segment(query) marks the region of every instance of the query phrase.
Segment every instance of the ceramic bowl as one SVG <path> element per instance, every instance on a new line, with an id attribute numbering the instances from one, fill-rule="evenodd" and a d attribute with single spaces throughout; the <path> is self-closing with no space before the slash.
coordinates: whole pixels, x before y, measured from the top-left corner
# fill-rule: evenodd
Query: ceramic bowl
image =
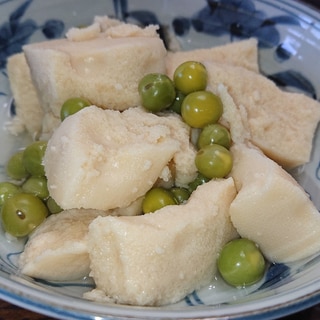
<path id="1" fill-rule="evenodd" d="M 0 160 L 0 181 L 5 179 L 4 166 L 9 156 L 14 150 L 27 144 L 30 138 L 25 135 L 13 136 L 6 131 L 6 125 L 15 115 L 6 70 L 7 56 L 21 51 L 23 44 L 62 37 L 69 27 L 90 24 L 95 15 L 107 15 L 142 25 L 153 23 L 160 24 L 160 32 L 166 45 L 173 37 L 182 50 L 215 46 L 252 37 L 258 38 L 260 67 L 262 73 L 274 81 L 285 90 L 299 91 L 317 100 L 320 94 L 320 76 L 319 67 L 320 45 L 320 13 L 298 2 L 291 0 L 248 0 L 244 1 L 234 0 L 161 0 L 157 1 L 127 0 L 57 0 L 53 1 L 35 0 L 0 0 L 0 143 L 1 147 Z M 320 302 L 320 255 L 291 264 L 274 264 L 270 266 L 263 280 L 254 286 L 242 289 L 231 288 L 218 279 L 203 288 L 192 293 L 176 304 L 160 307 L 141 307 L 93 303 L 83 299 L 82 294 L 93 286 L 90 280 L 63 282 L 52 282 L 37 280 L 22 276 L 17 273 L 17 259 L 24 247 L 24 240 L 8 239 L 0 229 L 0 298 L 37 312 L 62 319 L 191 319 L 270 319 L 290 314 Z M 311 162 L 292 173 L 309 195 L 319 210 L 320 207 L 320 130 L 317 130 Z"/>

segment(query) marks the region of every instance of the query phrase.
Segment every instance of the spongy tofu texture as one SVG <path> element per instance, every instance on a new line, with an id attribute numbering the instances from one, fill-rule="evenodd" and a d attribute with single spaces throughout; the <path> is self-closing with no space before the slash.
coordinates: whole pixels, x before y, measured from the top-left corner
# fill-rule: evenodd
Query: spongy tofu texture
<path id="1" fill-rule="evenodd" d="M 9 83 L 10 81 L 10 87 L 14 98 L 16 110 L 16 115 L 10 127 L 10 132 L 14 134 L 19 134 L 25 130 L 30 133 L 33 137 L 37 137 L 41 131 L 42 124 L 42 120 L 44 113 L 39 102 L 38 96 L 32 81 L 28 64 L 23 53 L 19 53 L 8 58 L 7 68 Z"/>
<path id="2" fill-rule="evenodd" d="M 303 94 L 297 93 L 285 92 L 280 89 L 270 80 L 260 74 L 251 71 L 239 66 L 232 66 L 222 63 L 208 62 L 206 65 L 209 75 L 209 87 L 215 88 L 221 84 L 225 85 L 239 110 L 244 109 L 246 112 L 240 112 L 245 128 L 249 134 L 249 139 L 252 143 L 260 148 L 269 157 L 274 160 L 287 169 L 295 167 L 308 162 L 310 158 L 314 133 L 320 118 L 320 103 L 317 101 Z"/>
<path id="3" fill-rule="evenodd" d="M 98 290 L 118 303 L 138 305 L 162 305 L 176 302 L 194 290 L 209 283 L 215 277 L 217 255 L 223 245 L 238 235 L 230 222 L 229 211 L 229 206 L 235 195 L 235 188 L 232 179 L 225 179 L 218 181 L 211 181 L 197 188 L 191 196 L 188 203 L 183 205 L 167 206 L 153 213 L 134 217 L 113 217 L 97 218 L 90 224 L 88 238 L 92 275 L 98 288 L 91 294 L 86 294 L 86 298 L 95 298 Z"/>
<path id="4" fill-rule="evenodd" d="M 160 117 L 145 111 L 141 108 L 131 108 L 123 112 L 111 110 L 104 110 L 95 106 L 90 106 L 73 115 L 66 118 L 54 133 L 48 144 L 44 160 L 49 192 L 61 207 L 65 209 L 78 208 L 91 208 L 103 210 L 127 206 L 133 201 L 144 195 L 154 184 L 164 168 L 178 154 L 189 150 L 189 127 L 177 116 Z M 192 179 L 195 171 L 194 157 L 182 158 L 181 162 L 176 161 L 176 166 L 183 167 L 191 172 L 189 179 Z M 190 152 L 195 152 L 193 148 Z"/>
<path id="5" fill-rule="evenodd" d="M 106 37 L 100 37 L 89 40 L 74 42 L 64 39 L 31 44 L 24 47 L 24 52 L 30 68 L 32 79 L 38 93 L 41 104 L 45 111 L 51 111 L 54 116 L 59 116 L 61 106 L 68 98 L 80 96 L 88 99 L 91 103 L 103 108 L 122 110 L 139 104 L 138 83 L 145 74 L 156 72 L 165 72 L 165 64 L 164 59 L 166 52 L 162 40 L 157 37 L 139 37 L 110 39 Z"/>
<path id="6" fill-rule="evenodd" d="M 320 251 L 320 214 L 308 195 L 292 176 L 273 161 L 265 156 L 259 149 L 242 144 L 236 144 L 232 146 L 231 151 L 235 159 L 231 175 L 235 182 L 238 192 L 230 207 L 231 220 L 241 236 L 255 241 L 259 246 L 267 259 L 272 262 L 285 263 L 305 258 Z"/>
<path id="7" fill-rule="evenodd" d="M 105 212 L 93 210 L 77 210 L 73 209 L 49 216 L 31 235 L 19 259 L 19 270 L 22 274 L 41 279 L 61 281 L 68 281 L 81 278 L 88 275 L 89 271 L 89 259 L 87 243 L 87 235 L 89 223 L 100 215 L 105 215 Z"/>

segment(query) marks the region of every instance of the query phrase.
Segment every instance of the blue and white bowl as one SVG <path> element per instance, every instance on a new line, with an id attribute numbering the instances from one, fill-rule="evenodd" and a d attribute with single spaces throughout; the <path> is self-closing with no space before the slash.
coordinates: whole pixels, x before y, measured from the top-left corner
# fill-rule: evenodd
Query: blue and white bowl
<path id="1" fill-rule="evenodd" d="M 173 36 L 183 50 L 204 47 L 210 47 L 251 37 L 258 38 L 261 72 L 274 81 L 285 90 L 300 91 L 318 100 L 320 93 L 320 13 L 298 2 L 291 0 L 196 0 L 163 0 L 159 1 L 135 0 L 128 1 L 124 0 L 57 0 L 53 1 L 35 0 L 0 0 L 0 181 L 5 180 L 4 166 L 10 154 L 18 148 L 25 145 L 30 139 L 26 136 L 12 136 L 5 129 L 6 123 L 14 117 L 14 110 L 6 70 L 6 63 L 9 55 L 19 52 L 24 44 L 37 41 L 62 37 L 69 27 L 90 24 L 95 15 L 108 15 L 143 25 L 157 22 L 161 27 L 159 32 L 168 46 Z M 256 285 L 243 289 L 233 289 L 218 279 L 202 289 L 194 292 L 178 303 L 160 308 L 126 306 L 111 304 L 99 304 L 83 300 L 81 295 L 92 287 L 90 280 L 59 283 L 35 280 L 17 274 L 17 258 L 23 249 L 24 241 L 14 239 L 8 240 L 0 229 L 0 298 L 37 312 L 62 319 L 191 319 L 271 319 L 291 314 L 320 302 L 320 255 L 295 263 L 286 265 L 282 264 L 271 265 L 264 279 Z M 299 182 L 310 195 L 316 206 L 320 210 L 320 130 L 318 129 L 314 143 L 314 148 L 311 162 L 293 173 Z"/>

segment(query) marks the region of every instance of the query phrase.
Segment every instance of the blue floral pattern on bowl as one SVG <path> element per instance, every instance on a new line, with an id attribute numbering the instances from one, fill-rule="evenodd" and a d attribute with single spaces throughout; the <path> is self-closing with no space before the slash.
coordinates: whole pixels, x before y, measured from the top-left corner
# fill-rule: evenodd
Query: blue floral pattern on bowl
<path id="1" fill-rule="evenodd" d="M 226 34 L 230 36 L 230 41 L 254 37 L 258 39 L 259 48 L 275 48 L 275 56 L 280 62 L 291 58 L 292 53 L 283 44 L 276 26 L 280 24 L 284 24 L 301 25 L 298 19 L 289 15 L 281 15 L 273 17 L 268 17 L 266 13 L 257 9 L 252 0 L 241 1 L 237 0 L 207 0 L 207 5 L 202 9 L 195 13 L 190 17 L 175 17 L 172 22 L 172 26 L 176 35 L 182 37 L 188 34 L 191 28 L 200 33 L 204 33 L 213 36 L 218 37 Z M 6 67 L 7 57 L 11 55 L 22 51 L 22 46 L 27 43 L 34 32 L 41 30 L 44 36 L 48 39 L 52 39 L 61 37 L 64 30 L 64 25 L 63 21 L 56 19 L 47 20 L 43 25 L 39 25 L 32 19 L 21 21 L 26 11 L 34 0 L 26 0 L 10 14 L 8 21 L 4 23 L 0 26 L 0 70 Z M 144 10 L 130 10 L 129 4 L 127 0 L 113 0 L 115 14 L 117 18 L 125 21 L 136 22 L 143 26 L 150 24 L 157 24 L 160 26 L 159 33 L 167 47 L 170 47 L 169 41 L 169 37 L 166 32 L 166 27 L 162 25 L 155 12 Z M 293 70 L 284 71 L 284 72 L 266 75 L 278 85 L 284 87 L 295 87 L 315 98 L 316 94 L 315 89 L 310 81 L 301 74 Z"/>
<path id="2" fill-rule="evenodd" d="M 64 24 L 62 20 L 53 19 L 47 20 L 43 25 L 38 25 L 34 20 L 30 19 L 22 20 L 25 13 L 33 0 L 26 0 L 13 11 L 10 15 L 7 22 L 3 23 L 0 27 L 0 70 L 5 68 L 8 56 L 9 56 L 22 51 L 22 46 L 29 42 L 30 37 L 37 31 L 40 30 L 47 39 L 52 39 L 61 37 L 64 30 Z"/>
<path id="3" fill-rule="evenodd" d="M 271 17 L 261 10 L 257 10 L 255 5 L 252 0 L 241 1 L 237 0 L 207 0 L 207 5 L 203 8 L 189 17 L 175 17 L 172 21 L 172 28 L 176 36 L 182 37 L 187 36 L 192 28 L 199 33 L 204 33 L 211 36 L 216 37 L 227 35 L 230 37 L 230 42 L 253 37 L 258 39 L 258 44 L 260 48 L 274 48 L 275 53 L 275 57 L 280 63 L 291 58 L 292 52 L 283 43 L 276 25 L 295 25 L 300 26 L 299 19 L 290 15 L 279 15 Z M 159 33 L 167 47 L 170 48 L 170 38 L 166 33 L 166 28 L 161 23 L 154 12 L 144 10 L 130 11 L 129 5 L 128 1 L 116 0 L 114 2 L 117 17 L 126 21 L 135 21 L 144 26 L 151 24 L 159 24 L 160 28 Z M 282 87 L 290 87 L 297 88 L 316 99 L 316 92 L 311 82 L 304 76 L 300 73 L 293 70 L 289 70 L 279 73 L 266 75 L 277 84 Z"/>

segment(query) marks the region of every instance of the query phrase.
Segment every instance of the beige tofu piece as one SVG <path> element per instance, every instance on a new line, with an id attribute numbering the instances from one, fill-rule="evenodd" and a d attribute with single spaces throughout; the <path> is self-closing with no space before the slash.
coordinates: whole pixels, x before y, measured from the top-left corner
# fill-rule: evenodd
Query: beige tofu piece
<path id="1" fill-rule="evenodd" d="M 16 115 L 9 127 L 11 133 L 16 135 L 27 130 L 35 139 L 41 131 L 43 111 L 38 99 L 37 93 L 32 82 L 29 68 L 23 53 L 19 53 L 14 55 L 13 55 L 8 58 L 7 69 L 10 86 L 15 101 L 16 111 Z"/>
<path id="2" fill-rule="evenodd" d="M 234 180 L 238 193 L 230 207 L 231 221 L 241 236 L 252 240 L 258 244 L 269 261 L 286 263 L 309 257 L 320 251 L 320 214 L 302 187 L 289 174 L 273 161 L 265 156 L 259 149 L 242 144 L 235 144 L 231 149 L 234 159 L 234 164 L 230 175 Z"/>
<path id="3" fill-rule="evenodd" d="M 255 72 L 259 72 L 258 57 L 257 40 L 253 38 L 250 39 L 234 42 L 223 45 L 210 48 L 197 49 L 188 51 L 168 52 L 166 59 L 166 64 L 167 74 L 172 78 L 176 68 L 182 63 L 190 60 L 199 61 L 212 61 L 216 62 L 227 63 L 231 65 L 241 66 Z"/>
<path id="4" fill-rule="evenodd" d="M 72 41 L 82 41 L 91 39 L 96 38 L 100 36 L 112 38 L 144 37 L 157 37 L 157 31 L 160 27 L 157 25 L 149 25 L 143 28 L 142 28 L 137 25 L 126 23 L 117 19 L 114 19 L 107 16 L 95 16 L 91 25 L 84 27 L 78 28 L 74 27 L 69 29 L 66 34 L 67 38 Z"/>
<path id="5" fill-rule="evenodd" d="M 220 180 L 213 180 L 199 187 L 194 191 L 186 204 L 165 207 L 153 213 L 134 217 L 103 217 L 95 219 L 89 226 L 88 241 L 90 256 L 91 275 L 95 281 L 96 289 L 91 292 L 85 294 L 85 298 L 103 301 L 108 300 L 123 304 L 147 306 L 158 306 L 176 302 L 195 290 L 210 283 L 216 275 L 216 262 L 218 254 L 224 244 L 238 235 L 230 222 L 229 207 L 236 193 L 232 178 Z"/>
<path id="6" fill-rule="evenodd" d="M 220 119 L 219 118 L 219 123 L 223 125 L 229 129 L 232 139 L 232 143 L 242 143 L 246 141 L 249 141 L 250 137 L 250 132 L 246 129 L 247 123 L 247 114 L 245 109 L 241 106 L 237 106 L 234 101 L 232 97 L 229 93 L 227 89 L 224 84 L 219 84 L 215 89 L 215 93 L 219 96 L 223 104 L 223 113 Z"/>
<path id="7" fill-rule="evenodd" d="M 73 209 L 49 216 L 30 236 L 22 254 L 19 259 L 19 272 L 25 275 L 41 279 L 56 281 L 69 281 L 83 278 L 89 274 L 89 257 L 87 243 L 88 226 L 98 215 L 106 215 L 106 212 L 95 210 L 79 210 Z"/>
<path id="8" fill-rule="evenodd" d="M 44 159 L 45 170 L 48 181 L 48 187 L 50 194 L 63 209 L 79 208 L 87 208 L 103 210 L 127 206 L 147 192 L 153 185 L 171 160 L 176 161 L 176 167 L 185 168 L 180 170 L 182 175 L 189 174 L 189 182 L 193 179 L 196 172 L 194 157 L 179 157 L 175 160 L 176 155 L 185 152 L 189 155 L 189 148 L 195 156 L 195 150 L 191 146 L 189 139 L 190 128 L 176 115 L 161 117 L 147 112 L 141 108 L 131 108 L 122 112 L 111 110 L 104 110 L 95 106 L 85 108 L 72 116 L 66 118 L 56 130 L 48 143 Z"/>
<path id="9" fill-rule="evenodd" d="M 249 136 L 248 140 L 258 147 L 269 157 L 287 169 L 296 167 L 309 161 L 312 149 L 313 137 L 320 118 L 320 102 L 299 93 L 285 92 L 278 88 L 272 81 L 261 75 L 239 66 L 231 66 L 227 64 L 209 62 L 205 64 L 209 73 L 208 83 L 210 88 L 217 92 L 219 86 L 224 85 L 229 93 L 238 109 L 243 125 L 248 132 Z"/>
<path id="10" fill-rule="evenodd" d="M 142 28 L 103 16 L 96 16 L 91 26 L 84 28 L 70 28 L 66 35 L 67 39 L 47 41 L 26 46 L 29 58 L 27 63 L 24 53 L 14 55 L 8 59 L 8 75 L 17 110 L 17 115 L 8 127 L 11 132 L 16 135 L 25 130 L 31 134 L 33 138 L 48 139 L 60 123 L 60 109 L 63 102 L 69 97 L 78 96 L 89 98 L 92 103 L 106 108 L 123 109 L 137 105 L 139 101 L 137 90 L 138 81 L 145 74 L 151 72 L 165 72 L 165 66 L 164 57 L 167 52 L 157 34 L 158 26 L 152 25 Z M 35 74 L 36 80 L 30 74 Z"/>

